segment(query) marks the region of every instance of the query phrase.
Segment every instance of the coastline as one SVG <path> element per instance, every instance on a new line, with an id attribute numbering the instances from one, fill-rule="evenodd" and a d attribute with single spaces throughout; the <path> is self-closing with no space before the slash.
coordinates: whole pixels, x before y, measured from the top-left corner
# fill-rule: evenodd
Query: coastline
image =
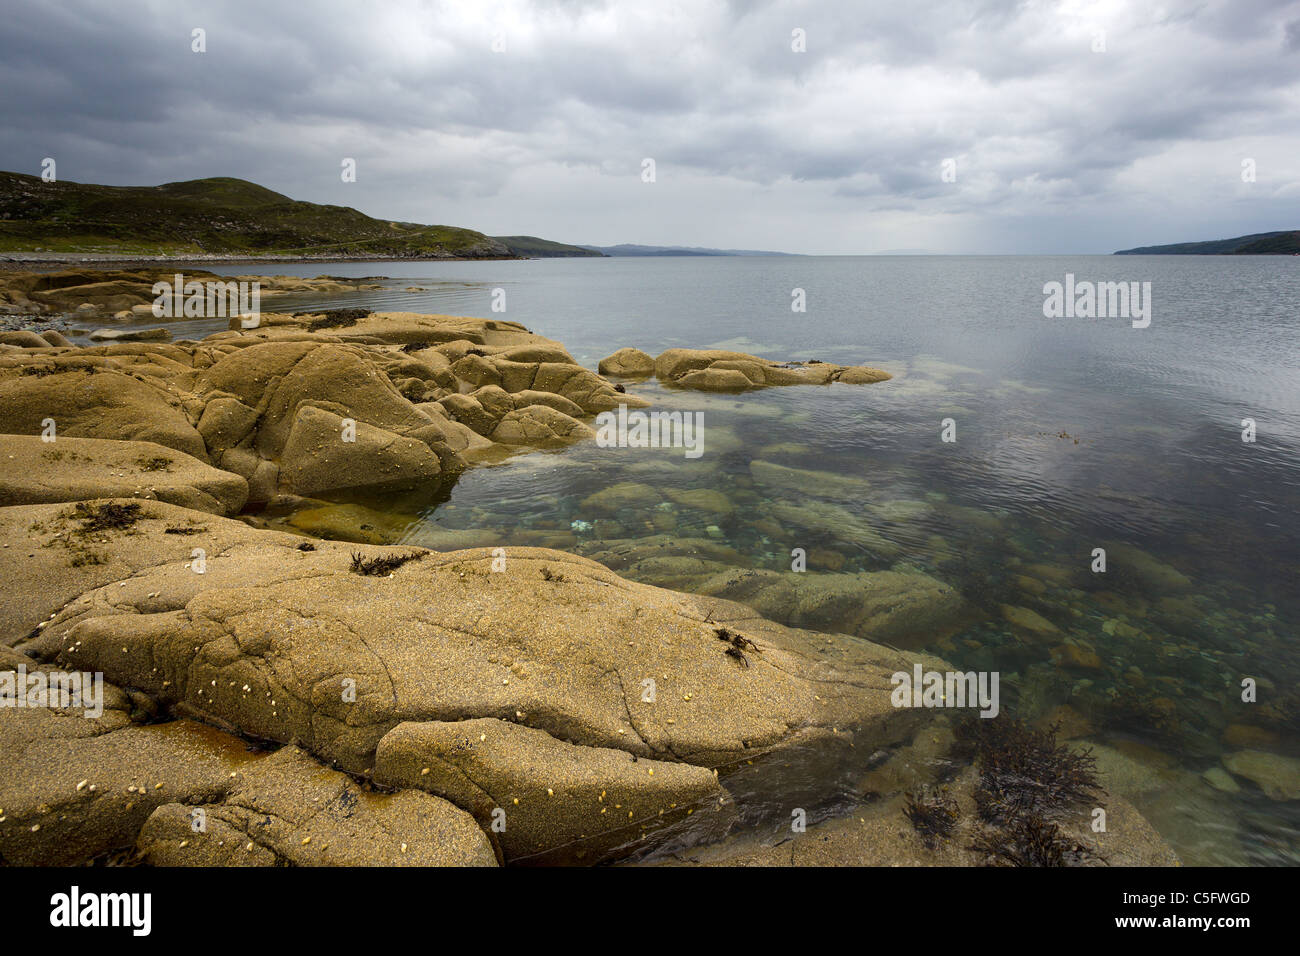
<path id="1" fill-rule="evenodd" d="M 651 404 L 627 388 L 650 375 L 677 387 L 737 394 L 764 387 L 882 381 L 879 369 L 774 361 L 722 350 L 616 351 L 594 372 L 575 363 L 563 345 L 511 321 L 338 310 L 264 315 L 257 329 L 231 328 L 194 343 L 121 342 L 80 347 L 29 337 L 0 346 L 0 443 L 13 461 L 0 515 L 18 548 L 0 552 L 7 581 L 14 582 L 0 664 L 102 671 L 115 704 L 92 747 L 44 710 L 0 713 L 14 780 L 32 781 L 0 795 L 11 825 L 0 828 L 2 856 L 24 862 L 82 862 L 130 844 L 149 863 L 285 863 L 586 863 L 633 857 L 656 845 L 721 846 L 748 797 L 765 794 L 794 767 L 831 763 L 886 802 L 857 811 L 880 832 L 903 829 L 902 794 L 940 782 L 926 767 L 958 756 L 948 714 L 889 703 L 890 673 L 948 666 L 936 657 L 859 638 L 793 628 L 764 619 L 743 603 L 638 584 L 571 552 L 546 548 L 438 550 L 332 541 L 258 527 L 248 516 L 278 500 L 330 497 L 363 486 L 399 493 L 508 455 L 589 440 L 599 413 Z M 334 766 L 324 798 L 359 791 L 376 795 L 363 831 L 254 830 L 239 808 L 256 799 L 290 821 L 304 809 L 285 793 Z M 1109 857 L 1133 863 L 1172 864 L 1177 859 L 1133 808 L 1114 796 Z M 977 865 L 985 860 L 959 837 L 937 855 L 919 826 L 864 858 L 877 863 Z M 806 836 L 863 862 L 861 834 L 848 818 Z M 189 831 L 184 807 L 199 804 L 222 824 L 206 838 Z M 66 747 L 69 768 L 49 768 L 32 740 Z M 958 787 L 969 827 L 980 777 L 968 772 Z M 330 700 L 319 687 L 345 673 L 355 694 Z M 460 836 L 449 846 L 414 820 L 429 816 Z M 107 798 L 139 778 L 160 781 L 126 801 Z M 262 759 L 239 755 L 250 740 L 284 745 Z M 168 776 L 179 744 L 203 757 Z M 1064 806 L 1071 840 L 1083 839 L 1085 818 Z M 384 835 L 394 828 L 419 835 L 418 853 Z M 502 836 L 491 827 L 497 809 L 514 821 Z M 58 439 L 42 442 L 43 419 L 57 422 Z M 656 675 L 657 697 L 644 699 L 643 675 Z M 482 785 L 464 790 L 461 773 Z"/>
<path id="2" fill-rule="evenodd" d="M 524 261 L 539 257 L 513 256 L 457 257 L 452 256 L 434 257 L 309 256 L 159 256 L 121 255 L 110 253 L 0 253 L 0 272 L 49 272 L 72 267 L 136 270 L 172 266 L 251 265 L 367 262 Z"/>

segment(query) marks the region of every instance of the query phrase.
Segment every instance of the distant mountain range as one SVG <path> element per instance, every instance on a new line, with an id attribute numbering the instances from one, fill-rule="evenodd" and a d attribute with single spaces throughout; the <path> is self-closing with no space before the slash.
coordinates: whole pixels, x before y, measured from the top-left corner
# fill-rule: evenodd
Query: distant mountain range
<path id="1" fill-rule="evenodd" d="M 586 249 L 529 237 L 519 245 L 466 228 L 372 219 L 354 208 L 297 201 L 246 180 L 218 177 L 146 187 L 117 187 L 61 181 L 46 183 L 36 176 L 0 171 L 0 252 L 92 253 L 151 256 L 303 256 L 341 258 L 484 259 L 593 254 Z"/>
<path id="2" fill-rule="evenodd" d="M 1218 240 L 1143 247 L 1117 251 L 1114 255 L 1231 255 L 1300 254 L 1300 231 L 1278 231 Z"/>
<path id="3" fill-rule="evenodd" d="M 784 256 L 790 253 L 768 251 L 733 249 L 719 249 L 700 247 L 640 245 L 635 244 L 621 244 L 612 246 L 586 246 L 582 247 L 603 255 L 613 257 L 660 256 Z"/>

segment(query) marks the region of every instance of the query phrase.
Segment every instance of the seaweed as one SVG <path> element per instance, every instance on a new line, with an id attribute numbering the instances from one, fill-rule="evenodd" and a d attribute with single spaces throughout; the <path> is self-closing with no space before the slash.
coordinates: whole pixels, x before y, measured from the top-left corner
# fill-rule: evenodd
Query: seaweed
<path id="1" fill-rule="evenodd" d="M 541 570 L 541 575 L 544 580 L 559 583 L 565 583 L 567 580 L 561 573 L 553 571 L 548 567 L 544 566 Z"/>
<path id="2" fill-rule="evenodd" d="M 961 814 L 956 801 L 943 793 L 925 792 L 918 793 L 910 792 L 905 795 L 905 806 L 903 812 L 929 849 L 934 849 L 940 840 L 950 837 Z"/>
<path id="3" fill-rule="evenodd" d="M 432 343 L 424 341 L 408 343 L 402 346 L 400 351 L 408 354 L 427 349 L 432 348 Z"/>
<path id="4" fill-rule="evenodd" d="M 329 310 L 319 310 L 293 313 L 295 318 L 307 316 L 319 316 L 308 323 L 307 329 L 311 332 L 320 331 L 325 329 L 347 327 L 372 314 L 372 310 L 363 308 L 342 308 Z"/>
<path id="5" fill-rule="evenodd" d="M 304 552 L 311 552 L 316 550 L 316 546 L 310 542 L 305 541 L 300 543 L 296 546 L 296 550 Z"/>
<path id="6" fill-rule="evenodd" d="M 381 576 L 389 574 L 409 562 L 419 560 L 425 557 L 426 552 L 415 551 L 404 555 L 387 555 L 366 560 L 361 553 L 352 553 L 352 562 L 349 570 L 353 573 L 370 576 Z"/>
<path id="7" fill-rule="evenodd" d="M 979 777 L 973 797 L 982 825 L 968 849 L 985 855 L 993 865 L 1028 866 L 1077 866 L 1102 857 L 1093 848 L 1062 834 L 1057 819 L 1088 805 L 1095 805 L 1105 793 L 1097 777 L 1096 761 L 1090 750 L 1077 751 L 1056 742 L 1059 723 L 1041 730 L 1031 729 L 1021 719 L 985 720 L 973 718 L 956 727 L 961 748 L 975 753 L 979 763 Z"/>
<path id="8" fill-rule="evenodd" d="M 137 463 L 142 471 L 168 471 L 173 463 L 170 458 L 162 456 L 155 456 L 157 457 L 139 459 Z"/>
<path id="9" fill-rule="evenodd" d="M 729 646 L 724 650 L 724 654 L 734 659 L 745 668 L 749 668 L 749 661 L 744 652 L 746 650 L 750 650 L 756 653 L 761 653 L 757 645 L 751 640 L 725 627 L 714 627 L 714 634 L 720 640 L 726 642 Z"/>
<path id="10" fill-rule="evenodd" d="M 1096 802 L 1104 793 L 1097 776 L 1096 761 L 1090 750 L 1076 751 L 1055 741 L 1059 723 L 1041 731 L 1030 728 L 1020 720 L 974 720 L 958 726 L 958 733 L 964 745 L 973 749 L 981 765 L 980 780 L 974 797 L 981 818 L 990 822 L 1006 822 L 1024 811 L 1048 815 Z"/>
<path id="11" fill-rule="evenodd" d="M 123 530 L 131 527 L 144 516 L 140 504 L 132 503 L 127 504 L 109 503 L 93 507 L 85 502 L 78 502 L 73 515 L 81 521 L 81 526 L 78 530 L 82 535 L 113 530 Z"/>
<path id="12" fill-rule="evenodd" d="M 207 527 L 168 527 L 164 529 L 164 534 L 184 536 L 199 534 L 207 530 Z"/>
<path id="13" fill-rule="evenodd" d="M 1034 813 L 1014 815 L 1004 826 L 994 829 L 984 828 L 968 849 L 986 855 L 994 865 L 1021 867 L 1060 867 L 1081 865 L 1097 857 L 1093 849 L 1060 834 L 1059 826 Z"/>

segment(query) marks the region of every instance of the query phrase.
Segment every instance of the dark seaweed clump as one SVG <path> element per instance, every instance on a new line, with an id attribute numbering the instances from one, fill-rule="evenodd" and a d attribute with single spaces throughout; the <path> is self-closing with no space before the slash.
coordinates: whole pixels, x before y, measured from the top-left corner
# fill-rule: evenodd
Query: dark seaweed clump
<path id="1" fill-rule="evenodd" d="M 296 550 L 306 552 L 316 551 L 315 545 L 310 542 L 302 542 L 296 546 Z"/>
<path id="2" fill-rule="evenodd" d="M 352 553 L 352 562 L 349 570 L 353 573 L 372 576 L 381 576 L 389 574 L 409 562 L 419 560 L 425 557 L 426 552 L 411 552 L 405 555 L 388 555 L 366 560 L 361 553 Z"/>
<path id="3" fill-rule="evenodd" d="M 927 847 L 934 849 L 939 840 L 949 838 L 956 826 L 960 813 L 957 803 L 949 796 L 936 792 L 906 793 L 904 812 L 916 831 L 921 835 Z"/>
<path id="4" fill-rule="evenodd" d="M 111 503 L 94 506 L 80 501 L 75 508 L 75 517 L 82 521 L 78 531 L 85 534 L 104 532 L 112 530 L 123 530 L 131 527 L 144 516 L 140 505 L 135 503 L 123 504 Z"/>
<path id="5" fill-rule="evenodd" d="M 1083 865 L 1097 856 L 1093 849 L 1062 835 L 1059 826 L 1035 814 L 1021 814 L 1009 821 L 1004 827 L 982 829 L 970 847 L 972 851 L 983 854 L 995 865 L 1022 867 L 1058 867 Z"/>
<path id="6" fill-rule="evenodd" d="M 717 638 L 729 645 L 724 651 L 726 655 L 734 659 L 744 668 L 749 668 L 749 661 L 744 652 L 746 650 L 750 650 L 756 653 L 762 653 L 753 641 L 725 627 L 715 627 L 714 632 Z"/>
<path id="7" fill-rule="evenodd" d="M 186 526 L 179 526 L 175 527 L 168 527 L 164 529 L 164 533 L 171 535 L 188 536 L 202 533 L 208 529 L 206 527 Z"/>
<path id="8" fill-rule="evenodd" d="M 432 343 L 420 341 L 408 343 L 402 346 L 400 350 L 404 353 L 410 354 L 419 351 L 428 349 L 432 347 Z"/>
<path id="9" fill-rule="evenodd" d="M 325 329 L 351 326 L 361 319 L 370 315 L 373 310 L 362 308 L 346 308 L 329 310 L 293 313 L 295 318 L 305 316 L 319 316 L 308 323 L 308 331 L 320 331 Z"/>
<path id="10" fill-rule="evenodd" d="M 1005 822 L 1023 811 L 1050 815 L 1097 803 L 1104 793 L 1097 776 L 1095 759 L 1090 750 L 1076 751 L 1055 741 L 1058 725 L 1035 731 L 1020 720 L 975 719 L 962 725 L 960 731 L 961 740 L 975 753 L 980 765 L 980 780 L 975 797 L 981 818 L 994 823 Z"/>
<path id="11" fill-rule="evenodd" d="M 1090 750 L 1077 751 L 1056 742 L 1057 724 L 1043 730 L 1034 730 L 1019 720 L 984 720 L 975 718 L 958 726 L 959 739 L 966 749 L 975 753 L 979 766 L 979 780 L 973 797 L 982 826 L 969 849 L 985 856 L 993 865 L 1030 866 L 1078 866 L 1101 858 L 1094 849 L 1062 834 L 1057 820 L 1070 813 L 1099 805 L 1105 793 L 1097 777 L 1096 761 Z"/>

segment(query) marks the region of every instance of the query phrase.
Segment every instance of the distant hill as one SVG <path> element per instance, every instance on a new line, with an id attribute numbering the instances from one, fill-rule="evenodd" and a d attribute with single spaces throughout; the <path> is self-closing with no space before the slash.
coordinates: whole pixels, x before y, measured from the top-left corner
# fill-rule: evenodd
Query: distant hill
<path id="1" fill-rule="evenodd" d="M 592 248 L 565 244 L 529 236 L 499 236 L 493 238 L 507 246 L 517 254 L 530 257 L 600 257 L 604 254 Z"/>
<path id="2" fill-rule="evenodd" d="M 63 181 L 46 184 L 39 177 L 0 171 L 0 252 L 106 253 L 128 255 L 328 256 L 342 258 L 510 258 L 548 253 L 525 251 L 471 229 L 373 219 L 353 208 L 298 201 L 253 183 L 225 176 L 146 187 L 116 187 Z M 580 255 L 586 251 L 538 240 L 530 240 Z"/>
<path id="3" fill-rule="evenodd" d="M 1300 253 L 1300 231 L 1279 231 L 1218 240 L 1143 247 L 1117 251 L 1115 255 L 1230 255 L 1295 254 Z"/>
<path id="4" fill-rule="evenodd" d="M 629 244 L 621 244 L 613 246 L 586 246 L 582 247 L 613 257 L 654 256 L 783 256 L 789 253 L 765 251 L 674 246 L 656 246 Z"/>

